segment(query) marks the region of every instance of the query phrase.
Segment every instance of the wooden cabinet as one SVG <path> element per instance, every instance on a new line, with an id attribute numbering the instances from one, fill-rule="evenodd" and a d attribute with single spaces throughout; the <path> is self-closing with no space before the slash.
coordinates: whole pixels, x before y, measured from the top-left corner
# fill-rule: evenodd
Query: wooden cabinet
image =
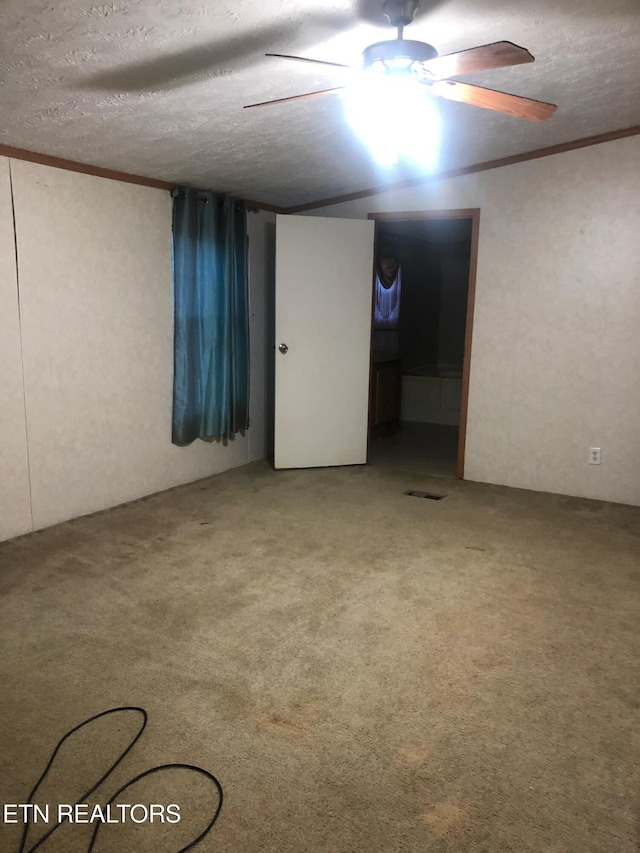
<path id="1" fill-rule="evenodd" d="M 401 359 L 389 360 L 374 362 L 372 366 L 370 392 L 369 423 L 371 437 L 391 434 L 397 430 L 399 423 L 401 392 Z"/>

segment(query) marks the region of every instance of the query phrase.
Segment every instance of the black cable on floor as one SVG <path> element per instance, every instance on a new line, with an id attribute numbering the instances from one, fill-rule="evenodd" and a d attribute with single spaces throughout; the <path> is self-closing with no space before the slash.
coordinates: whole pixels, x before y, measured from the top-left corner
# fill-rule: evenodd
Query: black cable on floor
<path id="1" fill-rule="evenodd" d="M 110 775 L 137 743 L 147 726 L 148 716 L 144 709 L 136 706 L 123 706 L 104 711 L 89 718 L 68 731 L 58 742 L 44 770 L 27 798 L 26 803 L 31 805 L 40 786 L 47 775 L 63 743 L 75 733 L 96 720 L 115 713 L 130 711 L 138 713 L 142 716 L 142 723 L 136 735 L 126 748 L 99 780 L 74 803 L 74 807 L 85 802 Z M 186 769 L 204 776 L 214 783 L 218 796 L 218 804 L 208 825 L 196 838 L 176 853 L 185 853 L 199 843 L 212 829 L 221 811 L 223 800 L 222 786 L 215 776 L 208 771 L 193 765 L 172 763 L 158 766 L 145 771 L 126 783 L 110 798 L 107 805 L 111 805 L 122 792 L 143 778 L 165 769 Z M 67 820 L 66 816 L 47 831 L 26 853 L 33 853 Z M 30 824 L 28 816 L 24 824 L 24 828 L 18 853 L 24 853 Z M 97 821 L 87 852 L 92 853 L 102 823 Z"/>
<path id="2" fill-rule="evenodd" d="M 196 772 L 212 781 L 217 789 L 219 796 L 219 800 L 218 805 L 207 827 L 192 841 L 184 847 L 183 847 L 176 853 L 185 853 L 197 845 L 212 829 L 217 819 L 222 807 L 223 797 L 223 793 L 221 785 L 215 776 L 202 768 L 192 765 L 176 763 L 161 765 L 150 769 L 140 774 L 120 788 L 108 801 L 107 805 L 111 805 L 122 792 L 143 778 L 164 769 L 186 769 Z M 103 823 L 97 822 L 87 853 L 92 853 L 97 835 Z"/>

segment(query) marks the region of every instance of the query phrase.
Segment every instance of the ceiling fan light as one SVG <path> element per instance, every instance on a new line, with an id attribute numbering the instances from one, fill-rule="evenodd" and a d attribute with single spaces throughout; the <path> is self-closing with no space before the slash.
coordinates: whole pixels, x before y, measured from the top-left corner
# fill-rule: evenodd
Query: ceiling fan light
<path id="1" fill-rule="evenodd" d="M 396 72 L 409 72 L 414 64 L 414 60 L 406 57 L 394 57 L 394 58 L 384 61 L 383 64 L 387 71 Z"/>
<path id="2" fill-rule="evenodd" d="M 354 131 L 366 145 L 373 158 L 380 164 L 387 165 L 396 163 L 399 159 L 410 160 L 428 168 L 435 165 L 439 146 L 439 114 L 428 87 L 420 83 L 411 73 L 392 73 L 384 76 L 362 75 L 358 83 L 348 87 L 346 95 L 346 102 L 349 121 Z"/>

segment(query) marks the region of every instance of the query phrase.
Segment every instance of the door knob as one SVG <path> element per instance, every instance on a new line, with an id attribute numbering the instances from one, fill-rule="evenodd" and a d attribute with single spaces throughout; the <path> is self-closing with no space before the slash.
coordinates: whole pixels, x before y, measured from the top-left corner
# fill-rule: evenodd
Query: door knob
<path id="1" fill-rule="evenodd" d="M 282 354 L 286 354 L 288 351 L 288 347 L 285 343 L 281 343 L 278 348 L 279 350 Z"/>

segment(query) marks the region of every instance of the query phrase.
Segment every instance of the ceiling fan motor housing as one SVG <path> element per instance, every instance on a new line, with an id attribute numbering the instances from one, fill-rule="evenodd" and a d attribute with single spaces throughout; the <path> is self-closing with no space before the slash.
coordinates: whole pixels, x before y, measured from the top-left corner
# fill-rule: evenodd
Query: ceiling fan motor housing
<path id="1" fill-rule="evenodd" d="M 431 45 L 423 42 L 403 39 L 395 39 L 369 45 L 362 53 L 364 70 L 369 69 L 375 66 L 382 66 L 382 70 L 393 68 L 394 64 L 405 61 L 407 66 L 416 63 L 425 62 L 438 56 L 437 50 Z"/>

